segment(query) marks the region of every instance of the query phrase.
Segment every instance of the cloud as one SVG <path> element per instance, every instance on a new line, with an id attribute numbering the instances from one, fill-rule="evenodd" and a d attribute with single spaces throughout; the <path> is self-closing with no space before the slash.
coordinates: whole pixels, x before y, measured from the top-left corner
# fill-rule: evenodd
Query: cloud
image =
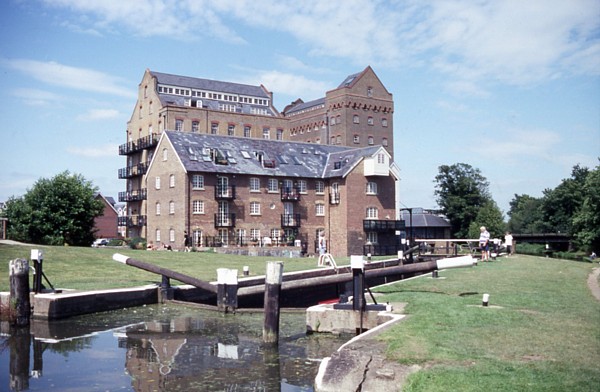
<path id="1" fill-rule="evenodd" d="M 276 71 L 259 71 L 252 78 L 242 83 L 252 84 L 256 84 L 256 79 L 273 91 L 277 91 L 277 95 L 288 95 L 294 97 L 301 97 L 306 100 L 310 100 L 322 97 L 325 91 L 334 87 L 326 83 L 313 80 L 297 74 L 293 74 Z"/>
<path id="2" fill-rule="evenodd" d="M 88 158 L 98 158 L 109 157 L 114 158 L 115 154 L 118 150 L 118 145 L 108 144 L 92 147 L 70 146 L 66 148 L 67 152 L 73 155 L 80 156 Z"/>
<path id="3" fill-rule="evenodd" d="M 23 73 L 37 80 L 50 85 L 65 87 L 77 90 L 114 95 L 127 98 L 136 98 L 135 92 L 127 86 L 127 82 L 120 78 L 90 69 L 74 67 L 51 61 L 46 62 L 24 59 L 11 59 L 9 60 L 2 60 L 0 64 Z"/>
<path id="4" fill-rule="evenodd" d="M 16 88 L 10 92 L 11 95 L 23 101 L 27 105 L 34 106 L 38 106 L 57 105 L 57 102 L 64 100 L 62 97 L 56 94 L 46 91 L 38 89 L 28 88 Z"/>
<path id="5" fill-rule="evenodd" d="M 114 109 L 92 109 L 87 112 L 78 116 L 77 119 L 81 121 L 92 121 L 110 119 L 116 118 L 119 116 L 119 112 Z"/>

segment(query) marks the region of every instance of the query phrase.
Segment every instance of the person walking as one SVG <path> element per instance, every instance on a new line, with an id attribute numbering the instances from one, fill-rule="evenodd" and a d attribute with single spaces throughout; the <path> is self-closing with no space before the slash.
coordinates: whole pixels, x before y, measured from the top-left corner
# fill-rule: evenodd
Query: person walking
<path id="1" fill-rule="evenodd" d="M 479 243 L 481 250 L 481 261 L 485 262 L 490 260 L 489 259 L 489 243 L 490 235 L 488 231 L 486 230 L 485 226 L 481 226 L 480 228 L 480 232 Z"/>
<path id="2" fill-rule="evenodd" d="M 513 237 L 510 231 L 505 234 L 504 240 L 505 238 L 505 245 L 507 249 L 507 256 L 510 256 L 513 252 Z"/>
<path id="3" fill-rule="evenodd" d="M 190 238 L 186 231 L 184 231 L 184 250 L 185 252 L 189 252 L 191 251 L 190 244 Z"/>

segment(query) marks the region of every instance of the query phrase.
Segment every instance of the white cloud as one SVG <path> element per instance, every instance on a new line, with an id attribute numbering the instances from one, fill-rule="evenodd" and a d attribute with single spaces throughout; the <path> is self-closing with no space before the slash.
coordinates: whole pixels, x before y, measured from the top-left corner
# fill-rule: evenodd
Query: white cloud
<path id="1" fill-rule="evenodd" d="M 11 59 L 9 60 L 2 60 L 0 64 L 23 73 L 37 80 L 47 84 L 79 90 L 119 96 L 127 98 L 136 98 L 135 92 L 127 86 L 127 82 L 117 77 L 87 68 L 79 68 L 66 65 L 51 61 L 46 62 L 24 59 Z"/>
<path id="2" fill-rule="evenodd" d="M 77 119 L 83 121 L 92 121 L 110 119 L 116 118 L 119 116 L 119 112 L 114 109 L 92 109 L 87 112 L 78 116 Z"/>
<path id="3" fill-rule="evenodd" d="M 288 95 L 294 97 L 301 97 L 305 100 L 310 100 L 319 98 L 325 94 L 323 92 L 334 87 L 323 82 L 312 80 L 300 75 L 287 73 L 276 71 L 259 71 L 252 79 L 254 80 L 243 82 L 249 84 L 256 84 L 256 80 L 268 87 L 272 91 L 277 91 L 277 95 Z"/>
<path id="4" fill-rule="evenodd" d="M 118 145 L 108 144 L 93 147 L 67 146 L 67 152 L 73 155 L 80 156 L 88 158 L 100 158 L 107 157 L 114 158 L 116 152 L 118 152 Z"/>
<path id="5" fill-rule="evenodd" d="M 57 105 L 57 102 L 62 101 L 62 97 L 56 94 L 46 91 L 38 89 L 26 88 L 16 88 L 10 92 L 11 95 L 22 100 L 26 104 L 32 106 L 36 106 Z"/>

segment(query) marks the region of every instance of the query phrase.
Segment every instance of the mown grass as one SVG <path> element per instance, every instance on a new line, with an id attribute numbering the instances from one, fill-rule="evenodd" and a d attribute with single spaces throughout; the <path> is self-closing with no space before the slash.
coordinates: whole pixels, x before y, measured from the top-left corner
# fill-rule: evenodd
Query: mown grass
<path id="1" fill-rule="evenodd" d="M 113 261 L 112 257 L 115 252 L 201 279 L 210 281 L 217 280 L 217 268 L 236 268 L 241 276 L 243 266 L 250 266 L 250 276 L 264 275 L 267 261 L 284 260 L 284 272 L 315 268 L 317 263 L 316 258 L 286 258 L 225 255 L 211 252 L 179 252 L 134 250 L 127 248 L 102 248 L 43 246 L 28 246 L 0 244 L 0 271 L 5 271 L 0 278 L 0 291 L 9 291 L 8 265 L 10 260 L 18 258 L 30 259 L 30 249 L 39 249 L 44 252 L 43 271 L 54 287 L 79 290 L 89 290 L 131 287 L 161 282 L 161 276 Z M 339 261 L 347 263 L 347 258 Z"/>
<path id="2" fill-rule="evenodd" d="M 388 343 L 388 357 L 404 364 L 421 364 L 424 369 L 410 376 L 402 391 L 600 391 L 600 302 L 593 297 L 586 283 L 594 264 L 526 256 L 510 258 L 503 258 L 491 263 L 484 263 L 470 269 L 447 270 L 439 273 L 443 279 L 419 278 L 379 288 L 377 292 L 386 293 L 383 300 L 408 303 L 405 312 L 410 316 L 384 335 L 383 339 Z M 490 306 L 481 307 L 483 293 L 490 293 Z"/>

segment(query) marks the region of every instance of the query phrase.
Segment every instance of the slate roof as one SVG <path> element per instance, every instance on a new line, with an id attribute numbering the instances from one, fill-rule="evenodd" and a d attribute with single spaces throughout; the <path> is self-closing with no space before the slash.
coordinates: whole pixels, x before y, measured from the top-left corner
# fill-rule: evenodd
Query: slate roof
<path id="1" fill-rule="evenodd" d="M 345 177 L 363 158 L 372 156 L 383 147 L 375 146 L 359 148 L 261 139 L 170 131 L 164 131 L 159 145 L 169 140 L 187 172 L 211 172 L 227 174 L 244 174 L 280 177 L 317 178 L 326 178 Z M 217 164 L 210 155 L 218 154 L 224 164 Z M 272 163 L 272 167 L 268 167 L 259 160 L 261 153 L 263 161 Z"/>
<path id="2" fill-rule="evenodd" d="M 298 104 L 294 106 L 284 114 L 288 115 L 294 113 L 314 107 L 325 104 L 325 97 L 323 97 L 318 99 L 306 102 L 303 102 Z"/>
<path id="3" fill-rule="evenodd" d="M 413 212 L 412 217 L 412 228 L 423 227 L 451 227 L 450 223 L 445 219 L 437 215 L 423 212 Z M 410 227 L 410 215 L 408 211 L 401 211 L 400 219 L 405 220 L 407 226 Z"/>

